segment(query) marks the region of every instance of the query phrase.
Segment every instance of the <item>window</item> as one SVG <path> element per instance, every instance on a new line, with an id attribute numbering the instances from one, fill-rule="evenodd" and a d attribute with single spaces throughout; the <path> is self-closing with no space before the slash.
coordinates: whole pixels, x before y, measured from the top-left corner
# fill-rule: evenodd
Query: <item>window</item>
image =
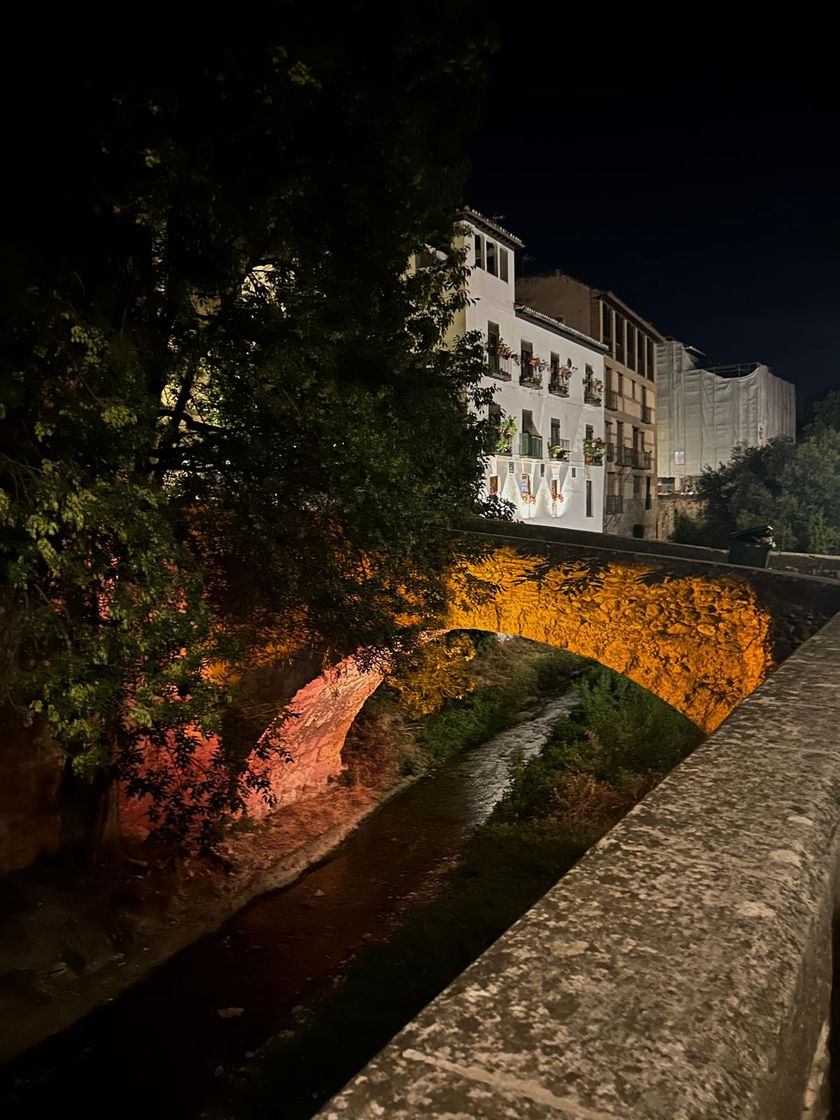
<path id="1" fill-rule="evenodd" d="M 561 421 L 555 418 L 551 418 L 550 425 L 550 442 L 552 446 L 558 445 L 560 443 L 561 435 Z"/>
<path id="2" fill-rule="evenodd" d="M 631 399 L 636 401 L 636 383 L 632 378 L 630 382 L 631 386 Z"/>
<path id="3" fill-rule="evenodd" d="M 488 483 L 489 495 L 498 495 L 499 489 L 499 482 L 498 475 L 493 475 L 489 477 Z"/>
<path id="4" fill-rule="evenodd" d="M 649 511 L 652 507 L 651 478 L 649 475 L 645 477 L 645 509 Z"/>
<path id="5" fill-rule="evenodd" d="M 499 368 L 499 343 L 500 333 L 498 324 L 488 321 L 487 329 L 488 343 L 487 341 L 488 363 L 488 369 L 494 372 L 498 372 Z"/>
<path id="6" fill-rule="evenodd" d="M 504 248 L 500 246 L 498 248 L 499 270 L 499 277 L 503 282 L 507 283 L 509 278 L 508 267 L 508 251 Z"/>
<path id="7" fill-rule="evenodd" d="M 647 376 L 649 380 L 654 381 L 655 379 L 655 359 L 654 344 L 652 339 L 648 338 L 647 341 Z"/>
<path id="8" fill-rule="evenodd" d="M 541 376 L 532 364 L 533 354 L 533 344 L 522 340 L 520 344 L 520 364 L 519 383 L 536 388 L 541 388 Z"/>
<path id="9" fill-rule="evenodd" d="M 545 464 L 541 464 L 540 467 L 540 473 L 541 477 L 545 477 Z"/>
<path id="10" fill-rule="evenodd" d="M 638 372 L 646 377 L 646 356 L 647 352 L 646 345 L 646 336 L 641 332 L 638 333 Z"/>
<path id="11" fill-rule="evenodd" d="M 592 425 L 585 425 L 585 440 L 590 441 L 594 438 L 594 429 Z"/>
<path id="12" fill-rule="evenodd" d="M 520 483 L 520 492 L 523 496 L 532 494 L 531 493 L 530 475 L 526 473 L 521 476 Z"/>
<path id="13" fill-rule="evenodd" d="M 612 330 L 612 314 L 611 310 L 605 303 L 601 302 L 602 326 L 602 340 L 611 350 L 613 333 Z"/>
<path id="14" fill-rule="evenodd" d="M 624 396 L 624 377 L 623 373 L 619 371 L 617 375 L 617 384 L 618 388 L 617 391 L 619 396 L 622 397 Z"/>
<path id="15" fill-rule="evenodd" d="M 550 358 L 550 369 L 552 374 L 558 374 L 560 367 L 560 359 L 559 354 L 551 351 Z"/>
<path id="16" fill-rule="evenodd" d="M 641 495 L 641 476 L 637 474 L 634 474 L 633 479 L 633 494 L 634 498 L 639 498 Z"/>
<path id="17" fill-rule="evenodd" d="M 522 410 L 522 423 L 521 430 L 523 433 L 536 434 L 536 430 L 534 426 L 532 410 Z"/>
<path id="18" fill-rule="evenodd" d="M 484 239 L 481 234 L 476 233 L 474 239 L 474 267 L 479 268 L 484 268 Z"/>
<path id="19" fill-rule="evenodd" d="M 618 361 L 623 364 L 625 363 L 625 347 L 624 343 L 625 325 L 625 320 L 617 312 L 615 315 L 615 356 Z"/>
<path id="20" fill-rule="evenodd" d="M 586 510 L 585 517 L 593 517 L 593 505 L 592 484 L 592 480 L 586 480 Z"/>
<path id="21" fill-rule="evenodd" d="M 632 369 L 636 369 L 636 349 L 635 344 L 636 328 L 631 324 L 627 323 L 626 356 L 626 364 Z"/>
<path id="22" fill-rule="evenodd" d="M 496 252 L 496 243 L 488 239 L 486 242 L 486 270 L 493 275 L 497 275 Z"/>
<path id="23" fill-rule="evenodd" d="M 493 402 L 489 403 L 489 419 L 494 428 L 500 428 L 502 421 L 502 409 L 500 404 Z"/>
<path id="24" fill-rule="evenodd" d="M 572 478 L 576 478 L 576 468 L 573 467 L 571 470 L 571 474 Z"/>

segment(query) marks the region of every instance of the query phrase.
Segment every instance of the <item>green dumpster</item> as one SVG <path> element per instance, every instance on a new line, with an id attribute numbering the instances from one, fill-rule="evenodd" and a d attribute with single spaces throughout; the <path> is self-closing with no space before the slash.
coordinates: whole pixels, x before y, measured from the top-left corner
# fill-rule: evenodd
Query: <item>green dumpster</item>
<path id="1" fill-rule="evenodd" d="M 772 526 L 763 525 L 748 529 L 732 534 L 728 559 L 731 564 L 761 568 L 767 568 L 769 554 L 774 546 L 772 535 Z"/>

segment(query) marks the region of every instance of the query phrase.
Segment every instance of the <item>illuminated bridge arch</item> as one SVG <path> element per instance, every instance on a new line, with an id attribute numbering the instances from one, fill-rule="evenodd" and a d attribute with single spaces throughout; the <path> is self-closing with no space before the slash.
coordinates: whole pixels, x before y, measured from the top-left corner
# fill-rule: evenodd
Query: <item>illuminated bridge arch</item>
<path id="1" fill-rule="evenodd" d="M 513 634 L 590 658 L 622 674 L 670 704 L 707 732 L 717 727 L 734 708 L 764 680 L 772 668 L 771 617 L 748 580 L 737 575 L 672 574 L 658 565 L 619 555 L 610 559 L 582 557 L 560 564 L 511 546 L 500 546 L 480 561 L 467 565 L 455 580 L 445 630 L 466 629 Z M 347 732 L 360 709 L 384 678 L 379 670 L 361 670 L 351 658 L 302 687 L 290 704 L 296 716 L 282 725 L 277 737 L 295 761 L 273 767 L 271 782 L 278 804 L 291 802 L 322 786 L 342 769 L 341 753 Z M 469 600 L 465 586 L 476 578 L 489 590 L 479 605 Z M 265 815 L 265 806 L 254 798 L 248 810 L 257 816 Z"/>
<path id="2" fill-rule="evenodd" d="M 655 542 L 639 542 L 586 534 L 552 531 L 548 541 L 492 539 L 484 557 L 465 564 L 452 579 L 449 615 L 434 630 L 470 629 L 513 634 L 589 658 L 622 674 L 673 706 L 706 732 L 714 730 L 766 677 L 782 658 L 840 608 L 840 582 L 722 564 L 725 554 Z M 262 737 L 284 747 L 292 762 L 274 761 L 263 764 L 278 807 L 322 791 L 341 771 L 344 740 L 353 720 L 384 677 L 381 671 L 361 669 L 352 657 L 300 687 L 287 706 L 294 716 L 271 725 Z M 123 818 L 130 831 L 143 831 L 144 807 L 124 801 Z M 256 794 L 249 800 L 248 813 L 259 818 L 271 811 Z M 205 765 L 217 745 L 209 741 L 195 765 Z M 478 603 L 471 593 L 477 585 L 485 590 Z M 278 711 L 284 698 L 276 697 Z"/>

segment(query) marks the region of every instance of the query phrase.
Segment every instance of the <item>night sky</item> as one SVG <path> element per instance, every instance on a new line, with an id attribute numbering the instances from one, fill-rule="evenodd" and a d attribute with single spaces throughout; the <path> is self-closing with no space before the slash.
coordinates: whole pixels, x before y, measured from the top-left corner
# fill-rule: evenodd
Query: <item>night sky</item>
<path id="1" fill-rule="evenodd" d="M 494 59 L 484 114 L 471 156 L 474 165 L 467 196 L 471 206 L 499 220 L 526 243 L 526 273 L 559 268 L 598 287 L 611 289 L 663 332 L 705 351 L 709 362 L 764 361 L 809 397 L 839 386 L 838 331 L 840 324 L 840 211 L 837 96 L 834 69 L 785 70 L 756 55 L 717 68 L 682 55 L 678 46 L 667 56 L 670 69 L 628 64 L 642 48 L 630 39 L 625 50 L 612 45 L 600 56 L 588 50 L 560 50 L 553 65 L 528 65 L 527 43 L 535 50 L 534 26 L 506 26 L 501 49 Z"/>

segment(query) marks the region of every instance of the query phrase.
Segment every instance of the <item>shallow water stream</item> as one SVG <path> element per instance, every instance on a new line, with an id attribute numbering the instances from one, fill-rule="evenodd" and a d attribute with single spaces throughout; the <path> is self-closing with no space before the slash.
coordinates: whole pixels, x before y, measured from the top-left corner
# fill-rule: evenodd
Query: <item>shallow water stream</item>
<path id="1" fill-rule="evenodd" d="M 461 848 L 473 829 L 488 818 L 518 764 L 539 752 L 551 724 L 568 712 L 576 699 L 570 694 L 545 704 L 532 716 L 404 789 L 364 822 L 329 858 L 286 888 L 258 898 L 217 931 L 184 950 L 111 1003 L 0 1071 L 0 1116 L 78 1115 L 93 1118 L 190 1118 L 200 1115 L 222 1070 L 241 1062 L 271 1035 L 293 1023 L 300 1010 L 316 1000 L 351 968 L 349 961 L 361 947 L 387 936 L 389 919 L 426 885 Z"/>

